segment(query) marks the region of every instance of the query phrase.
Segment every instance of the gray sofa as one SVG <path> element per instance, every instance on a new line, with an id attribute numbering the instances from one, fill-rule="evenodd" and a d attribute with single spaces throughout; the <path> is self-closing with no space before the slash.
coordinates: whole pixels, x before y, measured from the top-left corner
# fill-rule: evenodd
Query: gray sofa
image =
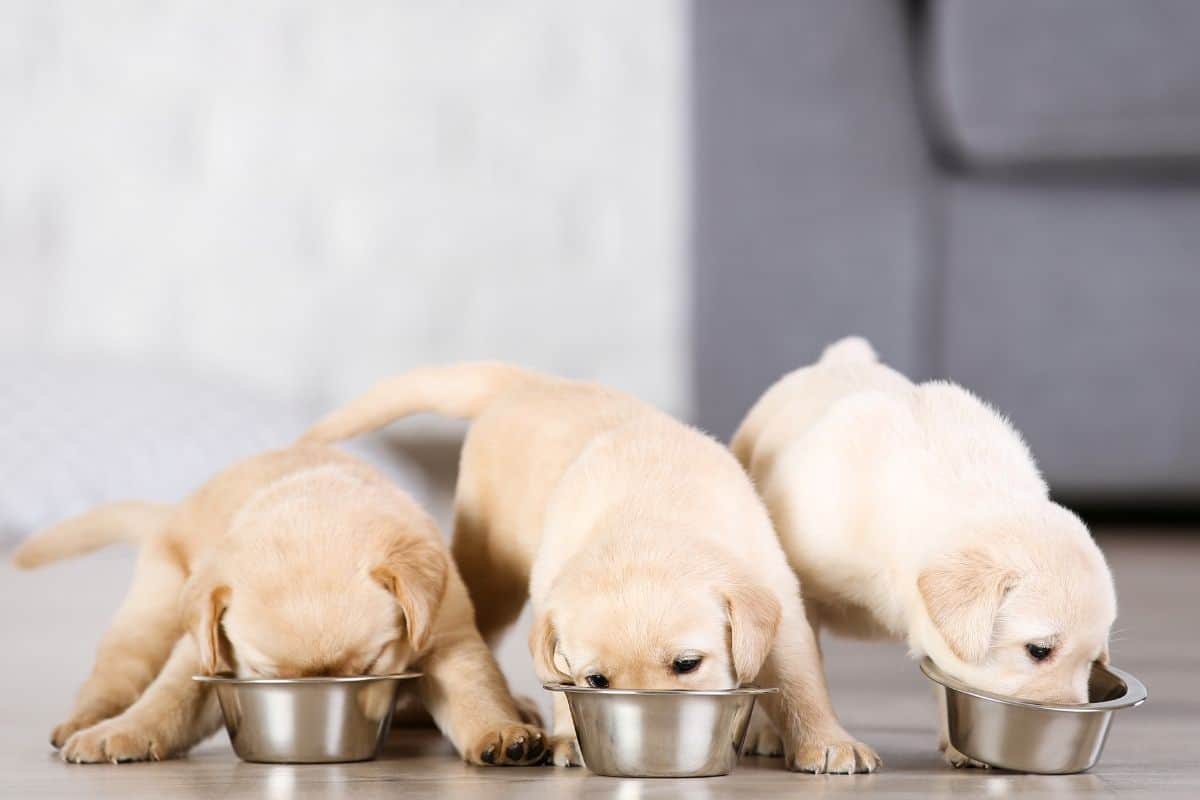
<path id="1" fill-rule="evenodd" d="M 1200 3 L 1190 0 L 929 0 L 798 0 L 744 4 L 699 0 L 692 16 L 694 359 L 698 423 L 725 438 L 763 388 L 785 371 L 812 360 L 827 341 L 850 332 L 869 335 L 886 359 L 917 378 L 949 377 L 977 391 L 1010 416 L 1026 435 L 1054 489 L 1084 501 L 1196 501 L 1200 496 L 1200 158 Z"/>

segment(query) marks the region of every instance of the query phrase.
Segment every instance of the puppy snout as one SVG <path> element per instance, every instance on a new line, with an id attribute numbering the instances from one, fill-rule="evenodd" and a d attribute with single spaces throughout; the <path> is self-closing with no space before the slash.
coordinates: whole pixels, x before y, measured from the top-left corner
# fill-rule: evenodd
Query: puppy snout
<path id="1" fill-rule="evenodd" d="M 1075 705 L 1084 704 L 1089 701 L 1086 686 L 1081 689 L 1073 687 L 1066 687 L 1038 692 L 1029 693 L 1028 699 L 1041 703 L 1065 705 Z"/>
<path id="2" fill-rule="evenodd" d="M 1081 696 L 1077 693 L 1072 692 L 1070 693 L 1064 693 L 1048 697 L 1044 702 L 1053 704 L 1070 705 L 1075 705 L 1087 703 L 1087 696 Z"/>

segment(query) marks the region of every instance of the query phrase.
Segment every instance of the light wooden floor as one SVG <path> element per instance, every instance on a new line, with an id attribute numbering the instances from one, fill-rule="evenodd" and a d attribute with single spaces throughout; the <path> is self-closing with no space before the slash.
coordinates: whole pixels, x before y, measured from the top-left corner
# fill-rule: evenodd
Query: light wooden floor
<path id="1" fill-rule="evenodd" d="M 1200 531 L 1164 534 L 1122 529 L 1100 537 L 1116 574 L 1121 607 L 1113 661 L 1141 677 L 1150 689 L 1150 702 L 1117 718 L 1102 763 L 1088 775 L 1048 777 L 952 770 L 941 763 L 934 748 L 933 696 L 899 646 L 827 642 L 827 661 L 835 703 L 848 728 L 880 750 L 885 771 L 873 776 L 805 776 L 782 772 L 777 761 L 746 758 L 731 777 L 687 780 L 621 780 L 592 776 L 583 770 L 473 768 L 460 763 L 434 734 L 398 734 L 379 762 L 339 766 L 270 766 L 239 763 L 222 735 L 198 748 L 189 758 L 157 764 L 81 766 L 61 764 L 45 742 L 48 732 L 69 707 L 71 696 L 88 667 L 96 639 L 123 592 L 130 563 L 124 554 L 106 553 L 27 575 L 0 567 L 0 608 L 4 609 L 0 743 L 0 798 L 292 797 L 527 798 L 748 798 L 843 793 L 917 799 L 945 795 L 1001 797 L 1123 796 L 1200 797 L 1200 638 Z"/>

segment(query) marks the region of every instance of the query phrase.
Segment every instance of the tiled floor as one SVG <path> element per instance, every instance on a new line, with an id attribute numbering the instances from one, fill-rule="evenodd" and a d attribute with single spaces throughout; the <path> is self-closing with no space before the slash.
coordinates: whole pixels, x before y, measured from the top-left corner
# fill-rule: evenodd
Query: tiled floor
<path id="1" fill-rule="evenodd" d="M 687 780 L 621 780 L 592 776 L 584 770 L 472 768 L 461 763 L 433 733 L 397 734 L 381 760 L 360 765 L 272 766 L 238 763 L 222 734 L 182 760 L 155 764 L 80 766 L 61 764 L 45 743 L 48 731 L 69 706 L 71 695 L 87 669 L 96 638 L 123 591 L 129 562 L 121 553 L 105 553 L 28 575 L 0 567 L 0 606 L 5 612 L 0 710 L 0 798 L 316 797 L 511 798 L 613 797 L 623 800 L 666 797 L 747 798 L 843 793 L 910 799 L 947 795 L 1001 797 L 1123 796 L 1200 797 L 1200 701 L 1195 692 L 1200 662 L 1200 531 L 1163 534 L 1129 529 L 1105 531 L 1101 539 L 1117 577 L 1121 609 L 1113 661 L 1143 678 L 1150 690 L 1150 702 L 1117 718 L 1104 757 L 1091 773 L 1073 776 L 1030 776 L 948 768 L 941 763 L 934 748 L 934 706 L 929 688 L 898 646 L 829 641 L 826 653 L 835 702 L 847 727 L 880 750 L 885 771 L 873 776 L 810 776 L 785 773 L 774 760 L 746 759 L 730 777 Z"/>

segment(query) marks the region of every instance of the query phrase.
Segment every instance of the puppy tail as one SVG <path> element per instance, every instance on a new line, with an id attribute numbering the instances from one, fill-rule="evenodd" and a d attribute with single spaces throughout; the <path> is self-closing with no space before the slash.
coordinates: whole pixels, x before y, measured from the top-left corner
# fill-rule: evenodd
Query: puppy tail
<path id="1" fill-rule="evenodd" d="M 876 362 L 879 358 L 872 346 L 865 338 L 857 336 L 850 336 L 839 340 L 826 347 L 820 359 L 820 363 L 836 365 L 863 364 Z"/>
<path id="2" fill-rule="evenodd" d="M 38 532 L 21 544 L 12 556 L 12 563 L 20 569 L 31 569 L 72 556 L 86 554 L 118 541 L 140 542 L 159 533 L 166 525 L 175 508 L 171 505 L 129 501 L 103 505 Z"/>
<path id="3" fill-rule="evenodd" d="M 476 362 L 434 367 L 419 368 L 383 381 L 346 406 L 333 412 L 318 422 L 301 437 L 301 442 L 326 444 L 354 437 L 415 413 L 432 412 L 444 416 L 471 419 L 477 416 L 499 396 L 516 386 L 540 379 L 537 374 L 512 365 L 493 362 Z"/>

